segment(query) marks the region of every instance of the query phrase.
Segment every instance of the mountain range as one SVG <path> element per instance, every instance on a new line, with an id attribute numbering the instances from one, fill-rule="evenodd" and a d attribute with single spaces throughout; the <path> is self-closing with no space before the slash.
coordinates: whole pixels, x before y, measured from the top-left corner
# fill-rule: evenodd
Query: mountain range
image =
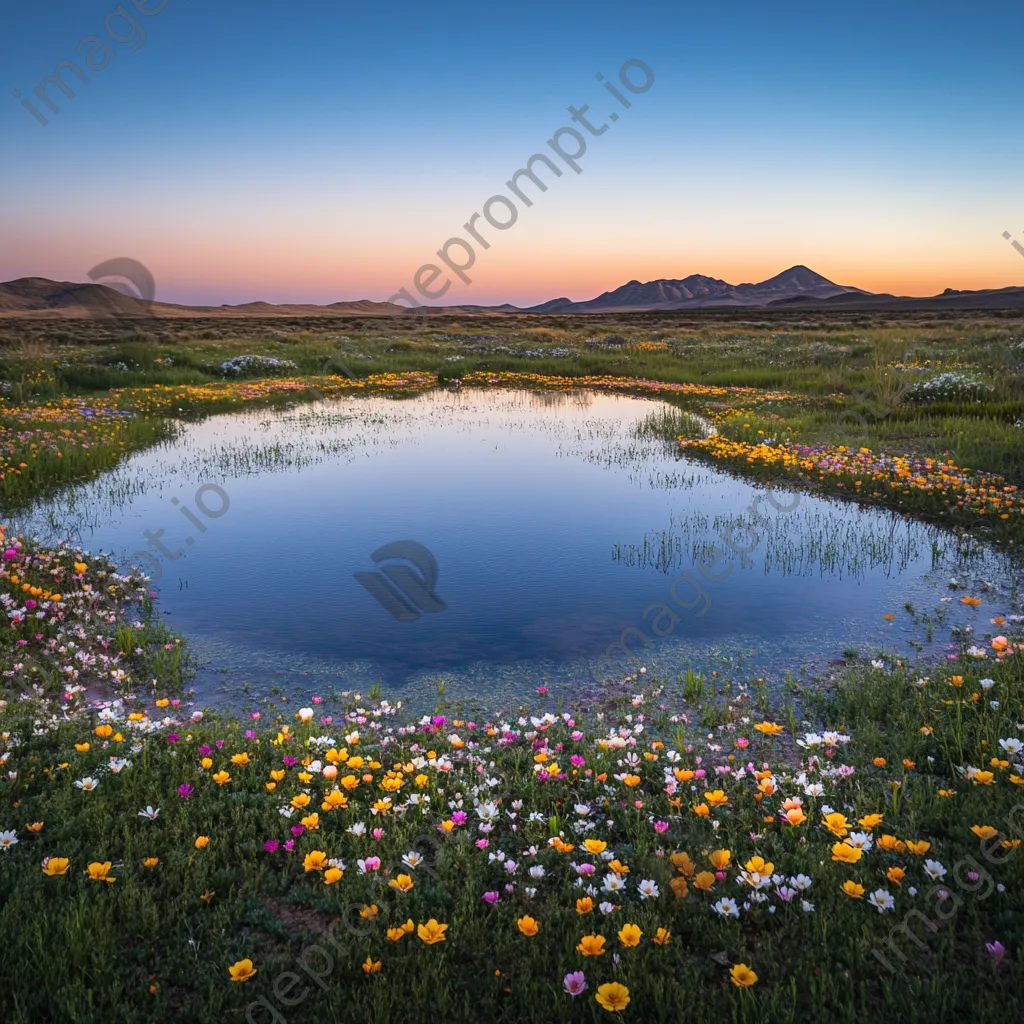
<path id="1" fill-rule="evenodd" d="M 680 279 L 634 280 L 589 300 L 577 301 L 562 297 L 529 307 L 468 305 L 428 307 L 438 314 L 467 313 L 498 316 L 505 314 L 569 314 L 688 310 L 718 308 L 795 308 L 896 310 L 1024 308 L 1024 287 L 963 291 L 949 288 L 937 296 L 909 297 L 873 293 L 851 286 L 839 285 L 799 264 L 763 282 L 733 285 L 721 279 L 695 274 Z M 198 306 L 158 302 L 146 303 L 116 288 L 91 283 L 57 282 L 46 278 L 30 277 L 0 283 L 0 317 L 73 318 L 105 316 L 177 318 L 221 317 L 384 316 L 392 309 L 387 303 L 369 300 L 340 301 L 325 305 L 303 304 L 276 304 L 260 301 L 234 305 Z"/>

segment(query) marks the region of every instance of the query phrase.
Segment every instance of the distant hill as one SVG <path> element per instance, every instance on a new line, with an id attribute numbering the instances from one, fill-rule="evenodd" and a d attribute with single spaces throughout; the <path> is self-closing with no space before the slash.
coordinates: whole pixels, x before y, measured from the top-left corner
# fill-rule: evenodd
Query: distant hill
<path id="1" fill-rule="evenodd" d="M 689 310 L 708 308 L 812 309 L 919 310 L 1024 308 L 1024 286 L 966 292 L 950 288 L 933 297 L 911 297 L 872 293 L 850 286 L 839 285 L 799 264 L 763 282 L 734 285 L 720 279 L 694 274 L 681 279 L 660 279 L 644 283 L 635 280 L 587 301 L 574 301 L 563 296 L 525 309 L 509 304 L 417 307 L 433 314 L 469 314 L 501 317 L 506 315 Z M 37 276 L 0 283 L 0 317 L 45 318 L 124 317 L 181 318 L 386 316 L 395 308 L 387 303 L 364 299 L 326 304 L 274 304 L 262 300 L 233 305 L 196 306 L 157 302 L 147 303 L 106 285 L 58 282 Z"/>

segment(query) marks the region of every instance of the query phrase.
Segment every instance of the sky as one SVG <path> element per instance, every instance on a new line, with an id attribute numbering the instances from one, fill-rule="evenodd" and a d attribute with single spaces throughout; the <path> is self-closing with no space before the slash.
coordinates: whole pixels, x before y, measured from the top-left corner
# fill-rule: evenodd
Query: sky
<path id="1" fill-rule="evenodd" d="M 947 2 L 727 4 L 562 2 L 388 4 L 216 0 L 53 0 L 44 4 L 5 4 L 0 14 L 6 99 L 0 103 L 0 281 L 27 276 L 80 281 L 102 260 L 129 256 L 152 270 L 158 300 L 201 304 L 388 299 L 404 288 L 419 301 L 523 305 L 562 296 L 582 301 L 627 282 L 700 273 L 738 283 L 762 280 L 800 263 L 841 284 L 907 295 L 1024 284 L 1024 261 L 1010 241 L 1024 241 L 1024 82 L 1018 50 L 1024 37 L 1024 5 L 999 2 L 965 8 Z M 552 162 L 533 164 L 547 191 L 518 178 L 525 201 L 505 184 L 537 152 Z M 75 61 L 89 82 L 64 69 L 70 99 L 54 83 L 34 92 L 62 61 Z M 586 104 L 589 129 L 572 118 Z"/>

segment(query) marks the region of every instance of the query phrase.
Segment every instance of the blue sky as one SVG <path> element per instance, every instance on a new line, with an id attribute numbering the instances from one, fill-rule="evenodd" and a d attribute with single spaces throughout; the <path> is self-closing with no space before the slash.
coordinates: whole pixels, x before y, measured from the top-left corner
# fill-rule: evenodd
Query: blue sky
<path id="1" fill-rule="evenodd" d="M 117 6 L 108 0 L 58 0 L 46 4 L 7 7 L 2 14 L 8 101 L 0 106 L 3 139 L 0 279 L 31 275 L 82 280 L 89 266 L 116 255 L 137 257 L 153 269 L 160 298 L 172 301 L 323 301 L 388 295 L 404 285 L 489 197 L 568 120 L 567 106 L 588 103 L 599 120 L 617 107 L 593 74 L 615 81 L 625 59 L 640 58 L 654 71 L 655 82 L 605 134 L 589 140 L 582 175 L 564 174 L 477 261 L 469 287 L 457 282 L 445 301 L 531 301 L 566 294 L 582 299 L 629 280 L 703 272 L 735 281 L 765 278 L 799 261 L 840 282 L 910 294 L 1021 283 L 1022 259 L 1000 236 L 1004 228 L 1024 239 L 1024 146 L 1018 126 L 1024 91 L 1018 56 L 1024 9 L 1004 2 L 966 10 L 948 3 L 732 5 L 563 3 L 555 10 L 529 0 L 503 9 L 466 3 L 356 5 L 172 0 L 150 17 L 124 4 L 147 34 L 138 50 L 109 39 L 103 22 Z M 44 128 L 10 93 L 31 97 L 34 87 L 89 34 L 104 38 L 117 55 L 84 86 L 70 75 L 74 100 L 48 90 L 61 109 Z M 111 32 L 136 37 L 128 21 L 115 18 Z"/>

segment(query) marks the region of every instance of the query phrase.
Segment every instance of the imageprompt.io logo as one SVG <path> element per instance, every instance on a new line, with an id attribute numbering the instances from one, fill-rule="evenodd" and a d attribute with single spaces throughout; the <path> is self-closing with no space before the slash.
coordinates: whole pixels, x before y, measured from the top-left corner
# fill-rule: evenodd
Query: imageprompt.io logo
<path id="1" fill-rule="evenodd" d="M 444 610 L 447 605 L 434 593 L 438 577 L 438 564 L 432 553 L 421 543 L 406 540 L 389 543 L 373 552 L 370 557 L 376 564 L 389 560 L 411 563 L 418 572 L 414 572 L 407 564 L 383 564 L 378 572 L 356 571 L 354 577 L 395 620 L 402 622 L 411 622 L 419 619 L 423 613 L 436 613 Z"/>

